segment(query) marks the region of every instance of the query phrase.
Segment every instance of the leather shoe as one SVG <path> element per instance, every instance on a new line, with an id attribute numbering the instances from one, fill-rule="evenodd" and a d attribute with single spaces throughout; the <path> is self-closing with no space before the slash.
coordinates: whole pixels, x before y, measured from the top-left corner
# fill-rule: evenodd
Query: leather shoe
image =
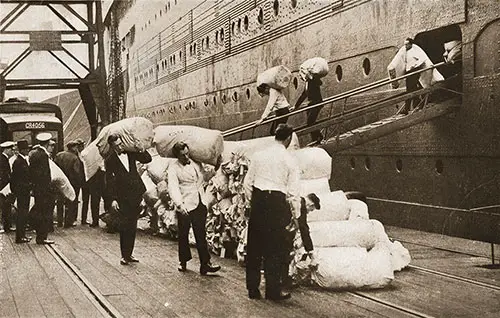
<path id="1" fill-rule="evenodd" d="M 93 227 L 97 227 L 100 225 L 97 223 L 93 223 L 89 225 L 89 226 L 93 228 Z"/>
<path id="2" fill-rule="evenodd" d="M 259 290 L 257 289 L 253 290 L 248 290 L 248 295 L 250 299 L 261 299 L 262 297 L 262 296 Z"/>
<path id="3" fill-rule="evenodd" d="M 41 245 L 42 244 L 48 245 L 56 243 L 52 240 L 46 239 L 42 241 L 37 241 L 36 243 Z"/>
<path id="4" fill-rule="evenodd" d="M 122 265 L 129 265 L 129 263 L 125 258 L 121 258 L 120 263 Z"/>
<path id="5" fill-rule="evenodd" d="M 19 239 L 16 239 L 15 243 L 16 242 L 17 244 L 26 243 L 30 242 L 30 239 L 25 237 Z"/>
<path id="6" fill-rule="evenodd" d="M 214 273 L 220 270 L 221 268 L 221 266 L 219 265 L 213 265 L 210 263 L 200 266 L 200 274 L 203 275 L 207 275 L 207 273 Z"/>
<path id="7" fill-rule="evenodd" d="M 181 272 L 185 272 L 187 269 L 187 263 L 185 262 L 181 262 L 178 267 L 178 271 Z"/>
<path id="8" fill-rule="evenodd" d="M 86 221 L 82 221 L 81 224 L 82 225 L 88 225 L 90 224 Z"/>
<path id="9" fill-rule="evenodd" d="M 289 299 L 291 298 L 291 294 L 289 293 L 281 292 L 278 294 L 266 294 L 265 298 L 269 300 L 278 301 Z"/>
<path id="10" fill-rule="evenodd" d="M 139 260 L 133 256 L 131 256 L 126 260 L 129 262 L 137 262 L 138 264 Z"/>

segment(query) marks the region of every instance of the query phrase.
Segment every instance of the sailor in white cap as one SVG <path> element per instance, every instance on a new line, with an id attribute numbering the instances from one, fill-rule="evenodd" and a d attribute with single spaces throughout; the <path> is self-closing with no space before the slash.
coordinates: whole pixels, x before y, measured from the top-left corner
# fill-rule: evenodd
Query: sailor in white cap
<path id="1" fill-rule="evenodd" d="M 55 203 L 55 198 L 50 186 L 51 178 L 49 161 L 50 159 L 50 154 L 47 150 L 47 146 L 48 146 L 52 137 L 51 133 L 41 133 L 36 136 L 39 146 L 33 148 L 29 155 L 29 159 L 30 163 L 29 170 L 31 177 L 32 187 L 35 200 L 35 204 L 37 207 L 37 213 L 39 213 L 38 223 L 35 227 L 36 231 L 36 244 L 52 244 L 55 242 L 46 238 L 52 226 L 53 218 L 53 214 Z"/>
<path id="2" fill-rule="evenodd" d="M 0 190 L 5 188 L 10 182 L 11 172 L 11 167 L 9 163 L 9 159 L 13 154 L 13 148 L 15 143 L 11 141 L 6 141 L 2 143 L 1 142 L 0 146 L 2 153 L 0 156 Z M 11 230 L 11 208 L 10 203 L 5 195 L 0 195 L 0 214 L 1 216 L 3 229 L 0 228 L 0 232 L 9 231 Z"/>

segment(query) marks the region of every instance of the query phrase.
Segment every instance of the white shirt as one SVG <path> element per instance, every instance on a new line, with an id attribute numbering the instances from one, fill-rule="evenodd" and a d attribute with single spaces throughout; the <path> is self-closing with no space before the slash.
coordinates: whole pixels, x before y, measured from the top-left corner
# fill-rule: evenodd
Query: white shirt
<path id="1" fill-rule="evenodd" d="M 264 111 L 261 117 L 262 118 L 266 118 L 269 114 L 269 113 L 278 109 L 287 108 L 291 107 L 281 90 L 277 90 L 273 88 L 269 88 L 269 97 L 268 102 Z"/>
<path id="2" fill-rule="evenodd" d="M 128 158 L 128 155 L 125 153 L 121 153 L 123 154 L 119 154 L 118 157 L 125 168 L 129 173 L 130 170 L 129 162 Z"/>
<path id="3" fill-rule="evenodd" d="M 300 199 L 299 186 L 300 172 L 299 167 L 295 160 L 281 143 L 274 141 L 274 144 L 266 149 L 256 153 L 252 156 L 250 165 L 244 181 L 244 187 L 247 198 L 251 198 L 253 187 L 263 190 L 267 190 L 278 191 L 286 194 L 291 205 L 292 215 L 296 217 L 300 216 Z"/>
<path id="4" fill-rule="evenodd" d="M 168 170 L 168 192 L 175 205 L 184 208 L 188 211 L 192 211 L 198 206 L 200 197 L 202 198 L 202 204 L 204 196 L 202 168 L 200 164 L 191 160 L 189 164 L 184 165 L 178 160 L 169 165 Z"/>

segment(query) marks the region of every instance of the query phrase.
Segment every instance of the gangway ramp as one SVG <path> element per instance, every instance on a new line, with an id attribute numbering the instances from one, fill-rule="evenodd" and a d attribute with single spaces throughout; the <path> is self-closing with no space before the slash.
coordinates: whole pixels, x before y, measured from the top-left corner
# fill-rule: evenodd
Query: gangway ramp
<path id="1" fill-rule="evenodd" d="M 421 101 L 421 111 L 413 112 L 408 115 L 396 115 L 369 123 L 350 130 L 342 131 L 337 131 L 336 135 L 330 136 L 326 134 L 326 139 L 321 142 L 321 146 L 331 154 L 381 137 L 441 116 L 457 110 L 461 104 L 461 93 L 447 89 L 446 84 L 451 78 L 427 88 L 411 92 L 395 92 L 387 98 L 387 94 L 374 101 L 366 102 L 348 110 L 332 111 L 336 102 L 342 102 L 346 103 L 349 98 L 358 97 L 370 91 L 440 66 L 445 63 L 439 63 L 430 67 L 393 79 L 385 78 L 327 98 L 322 102 L 315 105 L 304 107 L 282 116 L 274 117 L 265 120 L 259 125 L 254 121 L 222 132 L 225 138 L 236 140 L 251 139 L 257 137 L 256 131 L 258 127 L 286 117 L 293 117 L 318 107 L 324 107 L 323 112 L 327 111 L 326 107 L 330 107 L 329 115 L 310 126 L 304 125 L 295 127 L 294 131 L 301 137 L 313 131 L 322 129 L 328 131 L 331 127 L 342 126 L 346 122 L 377 112 L 385 108 L 419 97 Z M 430 95 L 441 91 L 452 92 L 453 97 L 441 102 L 427 103 Z"/>

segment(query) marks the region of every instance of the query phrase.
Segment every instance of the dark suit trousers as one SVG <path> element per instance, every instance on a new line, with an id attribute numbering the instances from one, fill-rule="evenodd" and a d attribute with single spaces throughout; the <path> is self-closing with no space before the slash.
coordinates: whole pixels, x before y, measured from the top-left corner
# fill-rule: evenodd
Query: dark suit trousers
<path id="1" fill-rule="evenodd" d="M 136 234 L 137 226 L 137 217 L 140 212 L 140 202 L 134 205 L 121 203 L 119 201 L 120 210 L 121 224 L 119 232 L 120 234 L 120 244 L 121 254 L 122 258 L 129 259 L 133 255 L 133 251 L 135 243 Z"/>
<path id="2" fill-rule="evenodd" d="M 178 222 L 178 253 L 180 262 L 188 262 L 192 257 L 188 240 L 189 230 L 192 224 L 194 235 L 195 235 L 196 245 L 201 265 L 207 265 L 210 261 L 210 256 L 208 249 L 206 238 L 206 232 L 205 228 L 207 216 L 207 209 L 203 204 L 200 197 L 200 201 L 198 205 L 194 210 L 190 211 L 188 215 L 184 215 L 178 212 L 177 214 Z"/>
<path id="3" fill-rule="evenodd" d="M 57 207 L 57 219 L 58 225 L 64 224 L 65 227 L 71 226 L 73 222 L 75 222 L 77 218 L 78 204 L 79 195 L 80 191 L 80 188 L 74 188 L 76 196 L 75 200 L 71 201 L 62 198 L 58 200 Z"/>
<path id="4" fill-rule="evenodd" d="M 39 242 L 46 240 L 49 232 L 52 227 L 53 213 L 55 201 L 53 194 L 49 192 L 43 192 L 41 193 L 36 193 L 35 195 L 36 219 L 36 241 Z"/>
<path id="5" fill-rule="evenodd" d="M 318 108 L 311 109 L 307 111 L 306 110 L 307 116 L 307 125 L 310 126 L 316 123 L 317 118 L 322 108 L 323 107 L 316 107 Z M 322 137 L 320 130 L 316 130 L 311 132 L 311 141 L 317 141 L 321 139 Z M 311 103 L 307 106 L 311 106 L 315 104 L 317 103 Z"/>
<path id="6" fill-rule="evenodd" d="M 89 181 L 83 184 L 81 188 L 82 194 L 82 202 L 81 219 L 82 223 L 87 221 L 88 210 L 89 206 L 90 194 L 90 183 Z"/>
<path id="7" fill-rule="evenodd" d="M 286 200 L 285 194 L 275 191 L 262 191 L 254 186 L 252 196 L 248 233 L 247 253 L 246 260 L 246 284 L 248 290 L 254 290 L 259 288 L 261 276 L 260 272 L 263 259 L 266 284 L 266 295 L 273 297 L 277 295 L 281 292 L 281 284 L 283 269 L 286 264 L 289 251 L 286 242 L 286 227 L 289 223 L 291 219 L 291 215 L 290 208 Z"/>
<path id="8" fill-rule="evenodd" d="M 17 208 L 16 231 L 16 241 L 20 241 L 19 240 L 25 237 L 25 230 L 26 226 L 30 200 L 30 195 L 29 193 L 21 195 L 17 195 Z"/>
<path id="9" fill-rule="evenodd" d="M 11 205 L 8 199 L 2 194 L 0 194 L 0 205 L 1 213 L 3 228 L 7 231 L 10 229 L 11 225 Z"/>

